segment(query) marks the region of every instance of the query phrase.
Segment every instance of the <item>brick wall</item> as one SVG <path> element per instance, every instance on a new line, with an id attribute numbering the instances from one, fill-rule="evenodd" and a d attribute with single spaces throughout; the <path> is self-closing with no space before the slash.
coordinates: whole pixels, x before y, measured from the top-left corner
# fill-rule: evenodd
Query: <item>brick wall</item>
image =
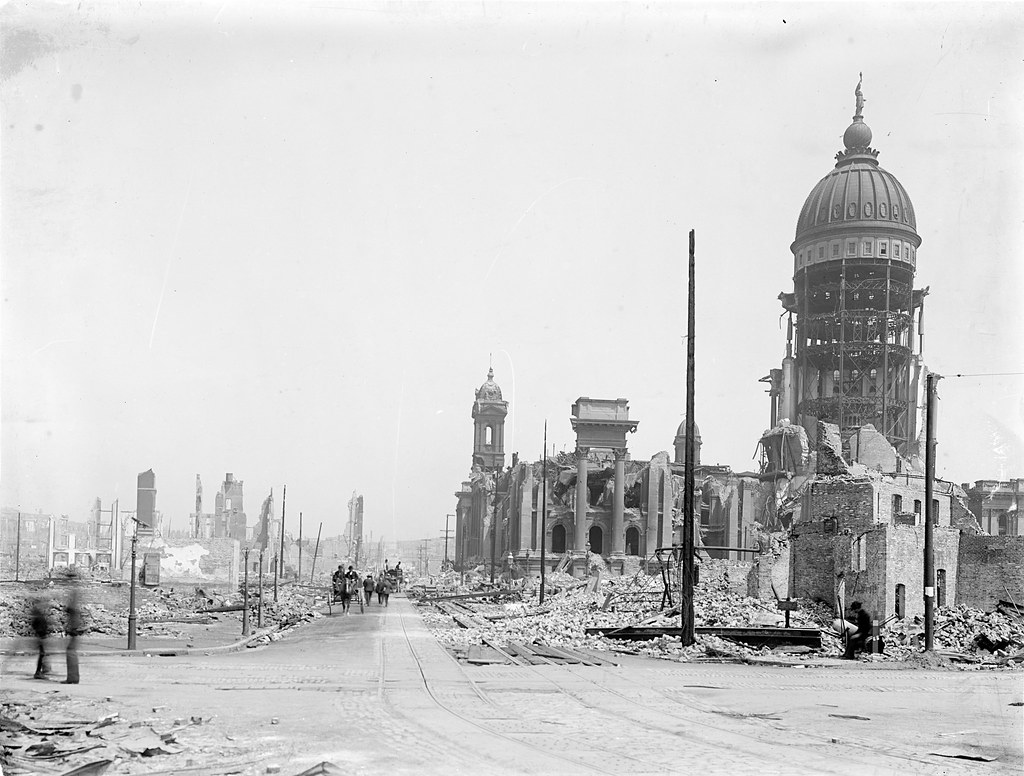
<path id="1" fill-rule="evenodd" d="M 1024 608 L 1024 536 L 1013 536 L 963 535 L 960 540 L 958 572 L 956 578 L 957 600 L 961 603 L 991 611 L 999 600 L 1012 600 Z"/>
<path id="2" fill-rule="evenodd" d="M 859 532 L 871 528 L 875 520 L 875 507 L 876 501 L 873 482 L 869 480 L 859 481 L 839 478 L 818 480 L 810 484 L 809 501 L 810 513 L 806 516 L 808 521 L 816 521 L 826 518 L 836 519 L 838 530 L 848 529 Z"/>
<path id="3" fill-rule="evenodd" d="M 924 526 L 884 526 L 888 539 L 889 554 L 882 605 L 877 609 L 881 619 L 895 614 L 897 585 L 904 585 L 905 607 L 904 616 L 924 616 Z M 934 550 L 936 577 L 938 583 L 939 570 L 945 570 L 945 605 L 952 606 L 960 601 L 957 594 L 960 534 L 958 530 L 937 526 L 934 530 Z"/>
<path id="4" fill-rule="evenodd" d="M 233 586 L 238 585 L 240 572 L 240 546 L 237 540 L 226 538 L 194 539 L 175 539 L 155 538 L 150 542 L 140 543 L 139 552 L 140 559 L 147 552 L 160 553 L 160 586 L 200 583 L 220 583 Z"/>

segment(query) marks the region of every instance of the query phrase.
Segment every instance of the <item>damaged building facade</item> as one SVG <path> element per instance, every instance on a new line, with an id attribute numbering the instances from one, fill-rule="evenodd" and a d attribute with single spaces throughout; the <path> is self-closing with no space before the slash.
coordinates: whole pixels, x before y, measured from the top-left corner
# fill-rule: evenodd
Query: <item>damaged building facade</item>
<path id="1" fill-rule="evenodd" d="M 778 295 L 789 321 L 783 362 L 761 381 L 769 385 L 770 425 L 761 435 L 759 472 L 743 472 L 700 462 L 701 432 L 695 428 L 695 543 L 704 562 L 723 561 L 745 571 L 748 594 L 767 599 L 790 596 L 846 603 L 859 599 L 879 620 L 923 614 L 925 518 L 931 512 L 934 523 L 935 604 L 965 603 L 990 608 L 1000 600 L 1024 601 L 1024 537 L 1019 536 L 1018 512 L 1021 480 L 979 482 L 970 487 L 935 479 L 931 504 L 925 504 L 923 319 L 928 288 L 914 288 L 921 239 L 911 198 L 896 176 L 880 167 L 863 114 L 864 100 L 858 83 L 854 115 L 832 169 L 812 189 L 799 214 L 793 244 L 794 290 Z M 463 569 L 494 561 L 500 569 L 511 560 L 537 573 L 542 542 L 553 566 L 584 573 L 587 550 L 603 555 L 612 573 L 624 573 L 642 563 L 655 568 L 654 551 L 679 543 L 687 424 L 680 424 L 673 441 L 674 457 L 662 452 L 647 460 L 634 460 L 626 447 L 627 434 L 637 427 L 625 399 L 603 400 L 580 397 L 569 418 L 577 435 L 576 451 L 548 458 L 547 533 L 541 536 L 543 464 L 516 459 L 505 469 L 504 420 L 509 408 L 490 374 L 475 396 L 473 472 L 457 493 L 456 561 Z"/>
<path id="2" fill-rule="evenodd" d="M 992 538 L 971 512 L 965 487 L 935 479 L 931 505 L 925 504 L 923 390 L 927 370 L 922 356 L 924 300 L 929 290 L 913 288 L 921 239 L 909 194 L 894 176 L 880 167 L 863 114 L 864 99 L 857 84 L 856 111 L 833 169 L 815 185 L 801 209 L 791 249 L 794 261 L 794 291 L 778 295 L 788 316 L 786 354 L 780 367 L 768 375 L 772 425 L 761 437 L 764 546 L 773 550 L 758 556 L 751 591 L 768 598 L 775 593 L 824 600 L 860 600 L 880 619 L 923 614 L 925 514 L 934 515 L 935 604 L 980 603 L 977 589 L 1003 587 L 1001 598 L 1024 597 L 1020 568 L 1020 546 L 992 547 Z M 770 580 L 775 590 L 763 589 Z"/>
<path id="3" fill-rule="evenodd" d="M 613 574 L 634 571 L 642 563 L 655 568 L 657 548 L 668 548 L 679 539 L 685 447 L 684 424 L 675 432 L 675 457 L 661 451 L 648 460 L 634 460 L 628 450 L 627 435 L 636 429 L 639 422 L 629 416 L 628 400 L 581 397 L 573 404 L 569 421 L 577 436 L 576 450 L 550 456 L 547 461 L 526 462 L 513 455 L 510 466 L 504 467 L 504 420 L 509 408 L 490 370 L 486 382 L 476 391 L 473 408 L 474 450 L 470 477 L 456 494 L 455 560 L 463 569 L 492 562 L 503 568 L 509 559 L 532 573 L 539 572 L 542 541 L 550 567 L 562 567 L 571 573 L 586 573 L 588 553 L 602 554 Z M 697 478 L 700 538 L 711 556 L 734 559 L 741 554 L 736 548 L 751 548 L 757 537 L 753 521 L 757 514 L 759 478 L 753 473 L 735 474 L 729 467 L 700 465 L 698 448 Z M 541 533 L 546 496 L 546 530 Z"/>

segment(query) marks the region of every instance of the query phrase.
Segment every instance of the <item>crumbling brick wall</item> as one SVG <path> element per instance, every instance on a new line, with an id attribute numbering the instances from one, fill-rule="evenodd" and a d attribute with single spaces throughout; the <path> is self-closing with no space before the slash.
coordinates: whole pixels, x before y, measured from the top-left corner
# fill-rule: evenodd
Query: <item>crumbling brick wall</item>
<path id="1" fill-rule="evenodd" d="M 896 613 L 897 585 L 903 585 L 905 603 L 904 616 L 924 616 L 923 586 L 924 576 L 924 526 L 889 525 L 884 527 L 887 536 L 888 556 L 884 593 L 878 610 L 879 618 L 883 619 Z M 960 535 L 958 530 L 936 525 L 933 536 L 934 562 L 938 583 L 940 569 L 945 571 L 944 603 L 950 607 L 959 602 L 957 593 Z"/>
<path id="2" fill-rule="evenodd" d="M 888 553 L 886 525 L 861 525 L 860 530 L 844 529 L 837 530 L 830 517 L 816 521 L 803 523 L 791 533 L 792 596 L 833 603 L 840 580 L 844 582 L 847 607 L 853 600 L 861 601 L 872 614 L 882 611 Z"/>
<path id="3" fill-rule="evenodd" d="M 959 546 L 958 570 L 956 578 L 957 602 L 991 611 L 999 600 L 1011 600 L 1024 609 L 1024 536 L 961 535 Z"/>
<path id="4" fill-rule="evenodd" d="M 160 585 L 202 583 L 222 583 L 233 586 L 239 584 L 240 564 L 240 546 L 238 541 L 230 538 L 212 538 L 208 539 L 155 539 L 145 551 L 161 553 L 160 574 Z"/>
<path id="5" fill-rule="evenodd" d="M 852 479 L 847 477 L 825 477 L 811 483 L 809 500 L 810 512 L 807 516 L 809 521 L 819 521 L 825 519 L 835 519 L 838 532 L 846 529 L 859 532 L 870 529 L 875 521 L 875 496 L 874 483 L 869 480 Z"/>

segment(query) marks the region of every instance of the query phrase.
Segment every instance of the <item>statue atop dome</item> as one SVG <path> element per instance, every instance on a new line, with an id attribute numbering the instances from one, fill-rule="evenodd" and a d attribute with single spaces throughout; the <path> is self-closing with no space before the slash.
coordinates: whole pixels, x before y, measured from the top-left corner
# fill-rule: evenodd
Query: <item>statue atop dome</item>
<path id="1" fill-rule="evenodd" d="M 865 99 L 864 99 L 861 87 L 862 87 L 863 74 L 859 73 L 860 78 L 855 89 L 856 109 L 853 119 L 863 119 L 863 110 Z"/>

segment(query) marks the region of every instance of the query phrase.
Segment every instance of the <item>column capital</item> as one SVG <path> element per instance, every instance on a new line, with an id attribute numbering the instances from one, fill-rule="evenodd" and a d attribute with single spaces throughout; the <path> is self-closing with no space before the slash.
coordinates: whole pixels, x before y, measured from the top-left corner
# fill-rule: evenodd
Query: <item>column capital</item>
<path id="1" fill-rule="evenodd" d="M 616 461 L 623 460 L 628 460 L 629 455 L 628 450 L 625 446 L 620 448 L 613 448 L 614 457 Z"/>
<path id="2" fill-rule="evenodd" d="M 590 451 L 590 447 L 586 446 L 579 446 L 579 444 L 576 448 L 576 453 L 577 457 L 586 457 Z"/>

